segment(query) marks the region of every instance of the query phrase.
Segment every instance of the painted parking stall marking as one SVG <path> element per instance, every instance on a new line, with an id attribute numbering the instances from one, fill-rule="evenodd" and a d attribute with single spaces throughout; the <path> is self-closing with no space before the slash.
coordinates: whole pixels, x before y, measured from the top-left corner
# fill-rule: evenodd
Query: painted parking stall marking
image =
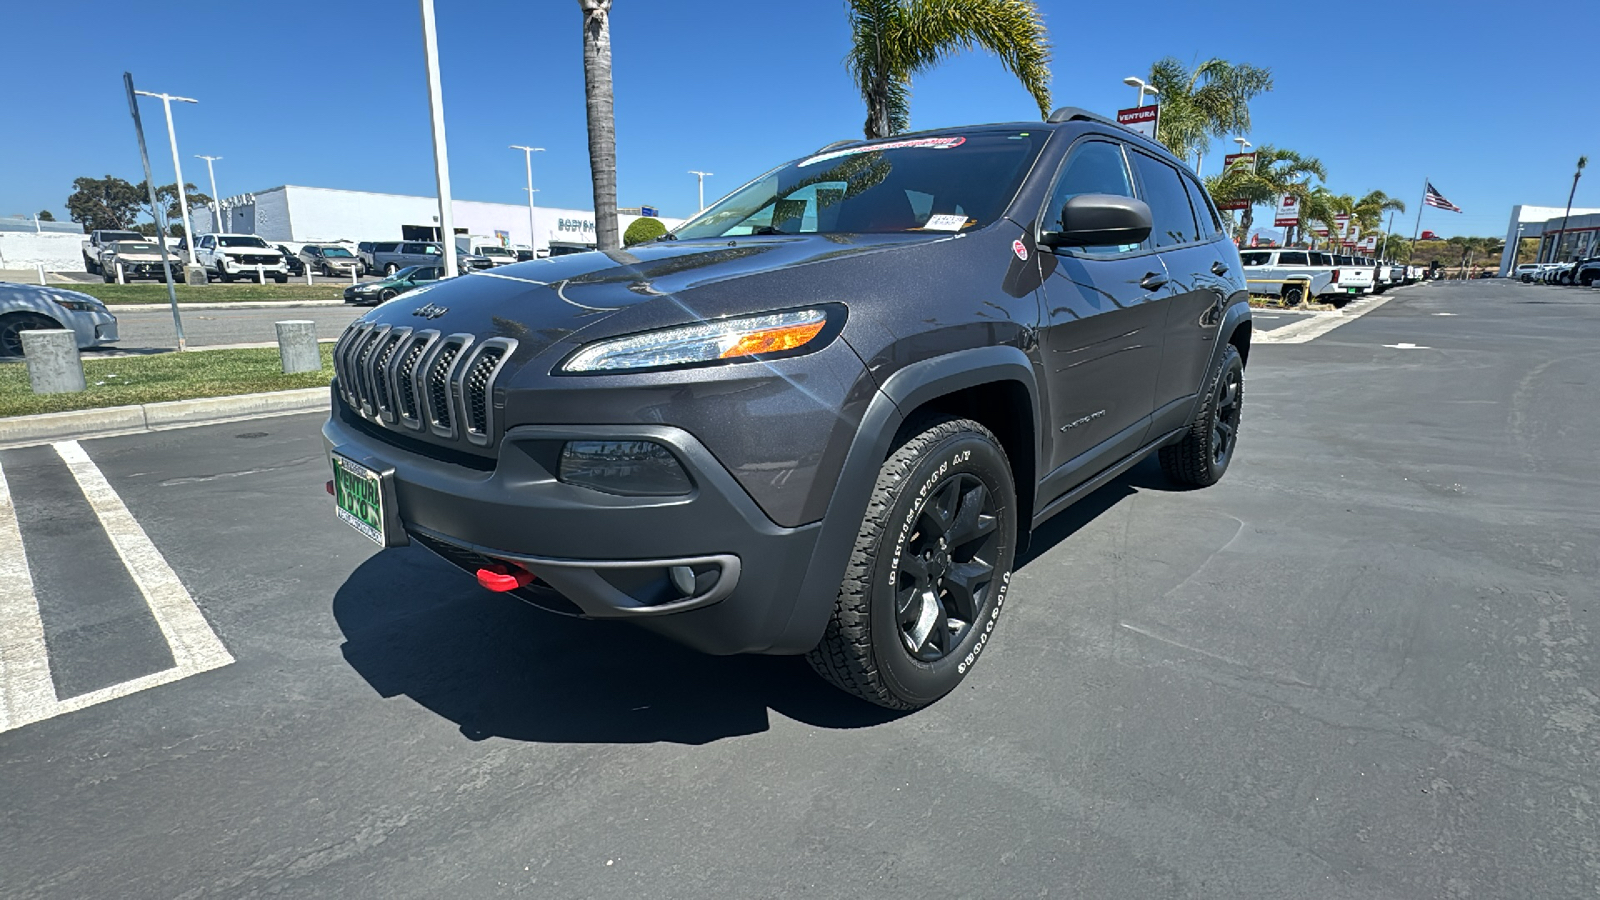
<path id="1" fill-rule="evenodd" d="M 145 603 L 169 649 L 173 666 L 72 697 L 58 698 L 53 681 L 38 598 L 25 551 L 23 534 L 4 474 L 0 469 L 0 733 L 231 664 L 234 660 L 175 573 L 90 457 L 75 440 L 51 445 L 68 468 Z"/>

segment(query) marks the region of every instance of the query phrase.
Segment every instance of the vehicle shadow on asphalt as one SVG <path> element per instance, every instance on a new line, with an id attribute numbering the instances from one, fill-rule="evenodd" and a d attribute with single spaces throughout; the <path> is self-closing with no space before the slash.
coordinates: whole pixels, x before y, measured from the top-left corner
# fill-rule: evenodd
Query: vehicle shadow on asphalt
<path id="1" fill-rule="evenodd" d="M 694 745 L 768 730 L 770 710 L 811 725 L 836 729 L 875 726 L 902 716 L 857 700 L 824 683 L 801 657 L 744 656 L 719 658 L 694 652 L 626 623 L 572 619 L 535 609 L 513 598 L 484 591 L 466 574 L 416 546 L 377 553 L 354 572 L 334 596 L 333 612 L 346 640 L 341 650 L 349 663 L 383 698 L 405 696 L 456 725 L 471 741 L 499 737 L 531 742 L 598 743 L 670 742 Z"/>
<path id="2" fill-rule="evenodd" d="M 462 735 L 474 741 L 495 737 L 534 742 L 583 743 L 665 742 L 699 744 L 768 730 L 769 710 L 816 727 L 843 729 L 876 726 L 904 716 L 847 696 L 819 679 L 802 657 L 743 656 L 713 657 L 694 652 L 627 623 L 579 620 L 548 613 L 478 588 L 471 577 L 417 546 L 378 553 L 355 570 L 334 596 L 333 612 L 346 640 L 342 648 L 346 661 L 384 698 L 404 696 L 459 726 Z M 1138 490 L 1180 490 L 1148 459 L 1038 528 L 1027 554 L 1016 563 L 1021 569 Z"/>

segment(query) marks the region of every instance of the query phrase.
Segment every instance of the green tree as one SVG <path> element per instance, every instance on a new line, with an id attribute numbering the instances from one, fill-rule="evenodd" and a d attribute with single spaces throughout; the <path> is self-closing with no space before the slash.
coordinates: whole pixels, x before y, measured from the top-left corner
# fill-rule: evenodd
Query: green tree
<path id="1" fill-rule="evenodd" d="M 156 187 L 157 201 L 163 205 L 164 218 L 177 226 L 176 234 L 182 234 L 181 208 L 178 199 L 176 182 Z M 185 193 L 191 210 L 199 206 L 210 204 L 212 198 L 198 190 L 193 183 L 185 183 Z M 148 200 L 148 190 L 145 182 L 141 182 L 135 187 L 141 199 L 141 211 L 153 220 L 157 218 L 152 212 Z"/>
<path id="2" fill-rule="evenodd" d="M 131 230 L 147 200 L 142 188 L 114 176 L 108 175 L 103 178 L 82 177 L 74 179 L 74 192 L 65 200 L 71 221 L 82 223 L 89 230 Z"/>
<path id="3" fill-rule="evenodd" d="M 979 48 L 991 51 L 1035 99 L 1043 119 L 1050 113 L 1050 51 L 1045 24 L 1034 0 L 846 0 L 851 29 L 851 48 L 845 62 L 868 107 L 863 132 L 868 139 L 881 138 L 906 130 L 909 125 L 909 101 L 912 76 L 927 71 L 955 54 Z"/>
<path id="4" fill-rule="evenodd" d="M 629 246 L 654 240 L 667 232 L 665 225 L 658 219 L 651 217 L 642 217 L 633 221 L 624 232 L 623 239 L 624 246 Z"/>
<path id="5" fill-rule="evenodd" d="M 597 247 L 603 251 L 618 250 L 620 246 L 616 208 L 616 147 L 609 20 L 613 0 L 578 0 L 582 16 L 583 52 L 588 139 L 591 168 Z"/>
<path id="6" fill-rule="evenodd" d="M 1374 190 L 1354 200 L 1351 206 L 1352 217 L 1361 227 L 1363 234 L 1381 230 L 1384 214 L 1388 212 L 1404 213 L 1406 208 L 1405 203 L 1398 199 L 1390 197 L 1382 190 Z"/>
<path id="7" fill-rule="evenodd" d="M 1242 211 L 1238 240 L 1242 244 L 1247 240 L 1253 223 L 1253 210 L 1255 205 L 1274 205 L 1282 194 L 1292 194 L 1303 201 L 1309 192 L 1311 178 L 1326 179 L 1326 171 L 1319 160 L 1286 148 L 1264 145 L 1256 150 L 1256 164 L 1254 168 L 1238 165 L 1230 167 L 1220 174 L 1205 179 L 1208 192 L 1220 203 L 1243 200 L 1251 204 Z"/>
<path id="8" fill-rule="evenodd" d="M 56 220 L 53 214 L 50 210 L 47 209 L 41 210 L 36 214 L 36 218 L 40 221 L 47 222 L 54 222 Z"/>
<path id="9" fill-rule="evenodd" d="M 1159 114 L 1157 140 L 1182 159 L 1199 159 L 1213 138 L 1249 133 L 1250 128 L 1249 101 L 1273 87 L 1271 70 L 1246 64 L 1236 64 L 1217 58 L 1209 59 L 1190 70 L 1175 58 L 1166 57 L 1152 65 L 1149 82 L 1158 89 Z"/>

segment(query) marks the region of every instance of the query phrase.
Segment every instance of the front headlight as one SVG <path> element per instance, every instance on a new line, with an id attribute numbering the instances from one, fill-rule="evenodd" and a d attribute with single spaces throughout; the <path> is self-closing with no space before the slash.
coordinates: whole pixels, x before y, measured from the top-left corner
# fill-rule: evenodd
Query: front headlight
<path id="1" fill-rule="evenodd" d="M 83 312 L 101 312 L 106 311 L 104 306 L 96 301 L 85 301 L 61 299 L 55 301 L 61 306 L 69 310 Z"/>
<path id="2" fill-rule="evenodd" d="M 600 341 L 578 351 L 559 367 L 562 372 L 589 373 L 746 361 L 801 352 L 810 344 L 819 349 L 827 341 L 817 341 L 818 336 L 836 334 L 842 323 L 842 307 L 834 315 L 834 327 L 830 327 L 830 310 L 810 308 L 791 311 L 708 322 Z"/>

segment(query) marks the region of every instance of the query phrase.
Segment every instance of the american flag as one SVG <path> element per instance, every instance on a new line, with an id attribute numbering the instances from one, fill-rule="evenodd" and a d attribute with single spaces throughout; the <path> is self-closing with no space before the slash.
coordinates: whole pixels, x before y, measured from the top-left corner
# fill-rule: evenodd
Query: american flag
<path id="1" fill-rule="evenodd" d="M 1424 203 L 1433 207 L 1445 209 L 1458 213 L 1463 212 L 1460 208 L 1451 203 L 1445 198 L 1429 183 L 1427 183 L 1425 192 Z"/>

